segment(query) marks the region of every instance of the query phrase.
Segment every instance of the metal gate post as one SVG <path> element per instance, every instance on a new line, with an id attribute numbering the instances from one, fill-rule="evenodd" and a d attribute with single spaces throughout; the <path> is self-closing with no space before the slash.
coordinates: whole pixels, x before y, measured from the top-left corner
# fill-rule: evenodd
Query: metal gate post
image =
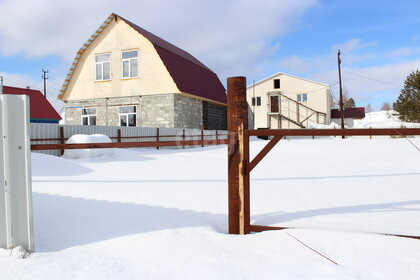
<path id="1" fill-rule="evenodd" d="M 228 105 L 227 115 L 228 119 L 228 135 L 229 139 L 228 152 L 228 202 L 229 230 L 229 234 L 248 234 L 250 230 L 249 185 L 249 174 L 248 170 L 249 160 L 249 138 L 247 134 L 248 124 L 248 106 L 246 98 L 246 77 L 232 77 L 227 79 Z"/>

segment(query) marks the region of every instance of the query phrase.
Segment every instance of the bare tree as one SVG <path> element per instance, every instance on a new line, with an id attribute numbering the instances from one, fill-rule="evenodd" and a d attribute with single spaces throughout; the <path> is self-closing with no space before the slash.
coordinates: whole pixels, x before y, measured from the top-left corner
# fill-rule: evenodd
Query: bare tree
<path id="1" fill-rule="evenodd" d="M 373 112 L 373 108 L 372 108 L 371 104 L 368 104 L 365 108 L 366 113 L 370 113 Z"/>
<path id="2" fill-rule="evenodd" d="M 381 110 L 388 111 L 392 109 L 389 103 L 388 102 L 384 102 L 381 107 Z"/>

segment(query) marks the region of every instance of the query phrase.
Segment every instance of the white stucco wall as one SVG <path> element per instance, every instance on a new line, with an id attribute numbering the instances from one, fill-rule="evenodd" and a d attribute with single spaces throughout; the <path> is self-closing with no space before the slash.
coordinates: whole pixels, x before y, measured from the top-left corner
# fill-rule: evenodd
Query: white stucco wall
<path id="1" fill-rule="evenodd" d="M 302 102 L 302 104 L 309 107 L 314 110 L 327 114 L 326 123 L 330 123 L 330 113 L 332 102 L 329 87 L 320 83 L 314 82 L 280 73 L 255 84 L 255 86 L 251 84 L 247 88 L 247 100 L 254 114 L 255 124 L 255 128 L 261 128 L 268 127 L 268 116 L 267 118 L 269 100 L 268 96 L 268 92 L 279 91 L 286 96 L 297 101 L 297 95 L 307 93 L 307 102 Z M 288 108 L 287 103 L 283 101 L 282 108 L 282 113 L 286 115 L 286 110 L 289 110 L 289 113 L 294 116 L 296 111 L 296 105 L 293 106 L 291 102 L 290 103 L 291 108 Z M 283 119 L 282 124 L 282 128 L 298 128 L 298 127 Z M 252 106 L 252 97 L 261 97 L 261 106 Z M 303 120 L 306 115 L 305 109 L 300 105 L 300 119 Z M 280 79 L 280 89 L 274 89 L 274 79 Z M 278 128 L 277 122 L 272 118 L 272 128 Z"/>

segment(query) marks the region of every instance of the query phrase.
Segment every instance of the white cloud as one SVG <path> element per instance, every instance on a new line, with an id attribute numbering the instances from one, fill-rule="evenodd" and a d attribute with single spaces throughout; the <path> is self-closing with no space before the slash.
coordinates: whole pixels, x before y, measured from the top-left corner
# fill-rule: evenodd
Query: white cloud
<path id="1" fill-rule="evenodd" d="M 386 56 L 391 57 L 395 57 L 408 56 L 413 55 L 420 54 L 420 47 L 416 48 L 410 47 L 402 47 L 395 49 L 386 54 Z"/>
<path id="2" fill-rule="evenodd" d="M 347 87 L 349 91 L 349 95 L 355 98 L 356 102 L 362 102 L 361 106 L 370 103 L 375 104 L 380 104 L 385 101 L 392 102 L 396 100 L 407 76 L 414 70 L 419 69 L 420 59 L 398 63 L 391 63 L 379 66 L 361 67 L 346 67 L 342 68 L 342 74 L 343 86 Z M 311 79 L 330 84 L 332 84 L 338 81 L 338 75 L 337 70 L 331 70 L 329 71 L 321 72 L 314 74 L 310 77 Z M 334 86 L 333 90 L 336 95 L 338 94 L 338 86 Z"/>
<path id="3" fill-rule="evenodd" d="M 87 1 L 41 0 L 35 1 L 13 0 L 1 0 L 0 7 L 2 14 L 0 21 L 0 53 L 7 55 L 19 54 L 30 57 L 37 56 L 58 55 L 66 58 L 69 63 L 78 49 L 89 37 L 111 12 L 115 12 L 144 28 L 188 51 L 206 64 L 222 77 L 233 74 L 250 75 L 258 71 L 273 51 L 271 39 L 285 34 L 300 17 L 304 11 L 316 4 L 317 0 L 290 1 L 286 0 L 227 0 L 200 1 L 192 0 L 165 1 L 161 0 L 149 1 L 127 1 L 95 0 Z"/>
<path id="4" fill-rule="evenodd" d="M 36 81 L 32 76 L 28 75 L 18 74 L 14 73 L 0 72 L 0 76 L 2 76 L 4 80 L 4 85 L 7 86 L 20 87 L 25 88 L 29 86 L 32 89 L 39 90 L 43 93 L 43 82 L 38 79 Z M 64 103 L 57 99 L 59 91 L 58 89 L 61 87 L 62 81 L 64 80 L 63 76 L 56 79 L 52 79 L 47 81 L 47 98 L 52 105 L 58 113 L 64 105 Z"/>
<path id="5" fill-rule="evenodd" d="M 343 52 L 351 52 L 362 49 L 370 47 L 375 45 L 377 43 L 373 42 L 364 42 L 360 39 L 358 38 L 354 38 L 345 42 L 337 44 L 332 46 L 332 51 L 335 52 L 339 49 Z"/>

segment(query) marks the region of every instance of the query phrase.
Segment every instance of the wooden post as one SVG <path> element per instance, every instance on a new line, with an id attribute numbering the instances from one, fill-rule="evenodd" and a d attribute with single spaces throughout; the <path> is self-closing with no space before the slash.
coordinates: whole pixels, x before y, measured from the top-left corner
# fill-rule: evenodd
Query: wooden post
<path id="1" fill-rule="evenodd" d="M 185 140 L 185 129 L 183 129 L 183 133 L 182 138 L 184 142 Z M 185 149 L 185 145 L 183 145 L 183 149 Z"/>
<path id="2" fill-rule="evenodd" d="M 120 127 L 117 131 L 117 142 L 120 143 L 122 142 L 122 137 L 121 130 Z"/>
<path id="3" fill-rule="evenodd" d="M 201 139 L 202 143 L 201 146 L 204 147 L 204 131 L 202 127 L 201 132 Z"/>
<path id="4" fill-rule="evenodd" d="M 160 130 L 161 129 L 157 128 L 156 133 L 156 140 L 158 143 L 160 139 L 159 135 L 160 137 Z M 158 149 L 159 149 L 159 146 L 155 147 Z"/>
<path id="5" fill-rule="evenodd" d="M 218 140 L 218 130 L 215 131 L 216 141 L 216 145 L 219 145 Z"/>
<path id="6" fill-rule="evenodd" d="M 228 105 L 228 135 L 229 139 L 228 152 L 228 199 L 229 207 L 228 211 L 229 219 L 229 234 L 250 234 L 249 182 L 249 137 L 246 132 L 248 128 L 248 107 L 246 99 L 246 77 L 232 77 L 227 79 Z"/>
<path id="7" fill-rule="evenodd" d="M 62 126 L 60 126 L 60 144 L 65 144 L 64 129 L 64 127 Z M 65 154 L 64 153 L 64 149 L 61 149 L 60 152 L 61 155 Z"/>

